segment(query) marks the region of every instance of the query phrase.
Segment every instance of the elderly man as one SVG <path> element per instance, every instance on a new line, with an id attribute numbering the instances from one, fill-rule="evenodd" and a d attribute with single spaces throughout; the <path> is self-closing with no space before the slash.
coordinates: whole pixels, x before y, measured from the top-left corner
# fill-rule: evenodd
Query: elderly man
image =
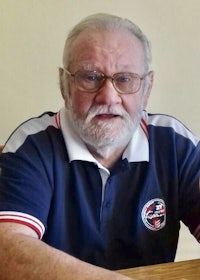
<path id="1" fill-rule="evenodd" d="M 182 124 L 172 117 L 164 115 L 152 115 L 145 112 L 153 81 L 153 73 L 149 68 L 151 57 L 148 40 L 138 27 L 130 21 L 106 14 L 97 14 L 84 19 L 70 33 L 66 41 L 63 58 L 63 68 L 60 68 L 60 89 L 66 105 L 57 113 L 45 113 L 22 124 L 11 136 L 5 146 L 0 159 L 1 174 L 0 181 L 0 258 L 1 264 L 0 279 L 99 279 L 124 280 L 128 278 L 112 271 L 123 268 L 174 261 L 176 251 L 180 224 L 180 219 L 184 222 L 199 242 L 200 238 L 200 193 L 199 189 L 200 167 L 200 142 Z"/>

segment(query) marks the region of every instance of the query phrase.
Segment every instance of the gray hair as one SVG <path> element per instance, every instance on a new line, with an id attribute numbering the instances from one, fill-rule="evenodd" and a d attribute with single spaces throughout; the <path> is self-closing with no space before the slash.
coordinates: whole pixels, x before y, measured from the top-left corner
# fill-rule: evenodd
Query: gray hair
<path id="1" fill-rule="evenodd" d="M 144 50 L 145 58 L 145 67 L 147 71 L 151 62 L 151 52 L 150 43 L 146 36 L 136 24 L 127 19 L 123 18 L 113 15 L 101 13 L 99 14 L 95 14 L 87 17 L 81 21 L 76 25 L 74 27 L 69 33 L 65 43 L 64 51 L 63 56 L 63 63 L 67 68 L 71 63 L 70 59 L 71 51 L 70 47 L 72 43 L 77 37 L 80 33 L 86 30 L 90 31 L 94 31 L 98 32 L 103 30 L 111 32 L 118 31 L 119 29 L 128 31 L 139 39 L 142 44 Z"/>

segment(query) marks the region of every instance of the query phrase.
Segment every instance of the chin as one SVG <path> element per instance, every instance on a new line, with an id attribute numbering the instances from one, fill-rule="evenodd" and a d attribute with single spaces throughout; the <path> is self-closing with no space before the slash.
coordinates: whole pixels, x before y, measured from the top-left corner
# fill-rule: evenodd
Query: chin
<path id="1" fill-rule="evenodd" d="M 116 118 L 116 121 L 102 121 L 94 122 L 93 117 L 88 120 L 78 118 L 75 114 L 71 111 L 69 115 L 72 124 L 74 128 L 79 135 L 82 140 L 88 145 L 96 150 L 96 149 L 115 148 L 125 146 L 127 145 L 137 128 L 140 120 L 140 115 L 137 116 L 134 121 L 127 115 L 127 118 Z"/>
<path id="2" fill-rule="evenodd" d="M 95 127 L 92 128 L 83 132 L 79 134 L 83 141 L 94 148 L 99 149 L 111 148 L 116 148 L 120 146 L 126 146 L 127 144 L 130 140 L 133 134 L 133 132 L 131 129 L 126 127 L 126 129 L 122 128 L 118 128 L 114 130 L 112 128 L 110 129 L 100 129 L 100 130 Z"/>

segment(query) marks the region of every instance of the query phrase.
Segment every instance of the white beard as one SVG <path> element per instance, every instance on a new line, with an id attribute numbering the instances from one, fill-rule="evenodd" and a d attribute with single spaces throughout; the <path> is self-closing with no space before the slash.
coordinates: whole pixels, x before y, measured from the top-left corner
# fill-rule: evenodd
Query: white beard
<path id="1" fill-rule="evenodd" d="M 104 157 L 111 153 L 115 149 L 118 147 L 126 147 L 131 138 L 136 130 L 140 122 L 142 110 L 139 111 L 133 121 L 129 114 L 120 106 L 116 106 L 110 107 L 105 105 L 97 106 L 93 106 L 88 112 L 85 118 L 80 119 L 73 111 L 71 107 L 67 110 L 70 121 L 75 130 L 83 141 L 89 147 L 95 152 L 100 155 Z M 118 117 L 108 121 L 99 120 L 98 122 L 94 121 L 94 117 L 99 114 L 110 114 L 117 115 Z"/>

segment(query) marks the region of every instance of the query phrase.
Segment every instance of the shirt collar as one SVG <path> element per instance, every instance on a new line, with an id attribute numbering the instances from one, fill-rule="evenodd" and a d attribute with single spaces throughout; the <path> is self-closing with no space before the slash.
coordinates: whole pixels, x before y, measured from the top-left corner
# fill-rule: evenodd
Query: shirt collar
<path id="1" fill-rule="evenodd" d="M 99 168 L 102 168 L 102 166 L 92 155 L 88 150 L 85 144 L 74 130 L 70 123 L 68 119 L 67 113 L 67 109 L 63 108 L 59 111 L 60 121 L 60 126 L 68 152 L 70 162 L 71 161 L 76 160 L 87 161 L 96 163 Z M 146 112 L 147 111 L 143 111 L 143 115 L 140 124 L 137 129 L 130 141 L 126 149 L 123 154 L 122 159 L 126 158 L 130 162 L 134 162 L 149 161 L 149 146 L 147 128 L 147 120 L 148 116 Z"/>

